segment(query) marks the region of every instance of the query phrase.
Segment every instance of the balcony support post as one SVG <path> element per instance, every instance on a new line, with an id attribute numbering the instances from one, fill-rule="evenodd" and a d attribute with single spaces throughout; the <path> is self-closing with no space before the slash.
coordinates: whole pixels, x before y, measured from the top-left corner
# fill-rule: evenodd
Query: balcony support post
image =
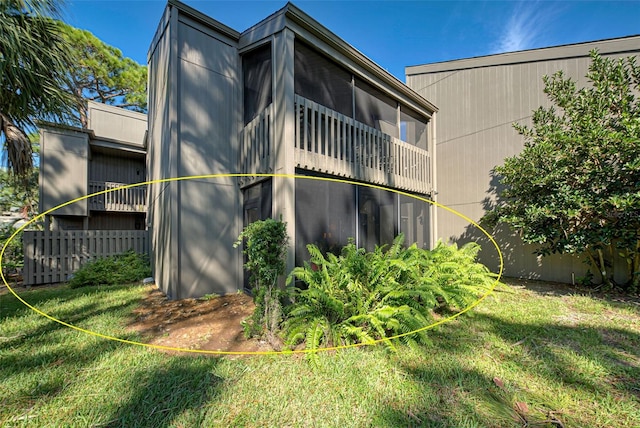
<path id="1" fill-rule="evenodd" d="M 295 175 L 295 152 L 294 148 L 295 132 L 295 124 L 294 120 L 298 120 L 294 110 L 294 33 L 286 27 L 283 31 L 273 36 L 272 48 L 273 79 L 274 109 L 273 113 L 274 121 L 273 131 L 275 135 L 272 144 L 274 168 L 275 173 L 290 176 Z M 286 222 L 289 239 L 286 272 L 290 272 L 295 264 L 295 180 L 290 177 L 281 177 L 275 176 L 273 180 L 272 192 L 273 208 L 273 217 Z"/>

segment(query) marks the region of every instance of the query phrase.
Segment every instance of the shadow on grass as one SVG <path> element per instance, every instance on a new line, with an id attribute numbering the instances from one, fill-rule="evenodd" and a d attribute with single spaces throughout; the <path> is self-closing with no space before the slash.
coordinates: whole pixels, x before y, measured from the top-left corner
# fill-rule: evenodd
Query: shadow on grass
<path id="1" fill-rule="evenodd" d="M 75 289 L 61 288 L 38 290 L 34 292 L 21 293 L 20 297 L 33 307 L 56 319 L 75 326 L 79 326 L 84 322 L 96 316 L 116 310 L 120 310 L 124 307 L 133 305 L 141 299 L 134 297 L 108 305 L 100 301 L 90 301 L 82 305 L 72 305 L 68 307 L 64 304 L 85 296 L 89 293 L 102 293 L 106 288 L 94 289 L 88 287 Z M 70 329 L 67 326 L 38 314 L 44 322 L 38 327 L 26 328 L 18 334 L 10 337 L 3 337 L 0 341 L 0 351 L 16 346 L 62 329 Z M 0 325 L 6 320 L 13 318 L 31 315 L 33 310 L 27 307 L 13 295 L 7 294 L 0 296 Z M 43 310 L 41 306 L 51 304 L 53 300 L 59 307 L 53 310 Z M 113 291 L 120 290 L 124 287 L 113 287 Z"/>
<path id="2" fill-rule="evenodd" d="M 167 359 L 165 363 L 149 371 L 142 368 L 135 370 L 131 373 L 130 380 L 135 386 L 135 393 L 109 417 L 107 422 L 101 426 L 116 427 L 135 427 L 202 426 L 206 417 L 209 402 L 219 395 L 222 387 L 222 379 L 214 374 L 219 359 L 215 358 L 186 356 Z"/>
<path id="3" fill-rule="evenodd" d="M 0 341 L 0 384 L 11 385 L 12 390 L 10 394 L 0 394 L 3 398 L 3 406 L 15 406 L 14 411 L 18 412 L 29 407 L 31 403 L 46 402 L 74 381 L 68 376 L 69 368 L 76 372 L 117 349 L 122 344 L 110 341 L 91 338 L 80 332 L 74 332 L 66 326 L 45 318 L 39 319 L 33 317 L 30 309 L 12 295 L 6 294 L 1 296 Z M 68 307 L 64 305 L 86 294 L 87 290 L 72 290 L 61 288 L 31 291 L 20 294 L 23 299 L 35 307 L 42 305 L 59 304 L 61 308 L 51 312 L 55 316 L 73 324 L 80 324 L 94 317 L 116 310 L 120 310 L 125 306 L 135 303 L 136 299 L 128 299 L 118 303 L 107 305 L 97 301 Z M 20 327 L 7 330 L 3 326 L 12 322 Z M 121 338 L 131 340 L 135 339 L 134 334 L 127 334 Z M 6 336 L 6 331 L 11 331 L 10 336 Z"/>
<path id="4" fill-rule="evenodd" d="M 3 324 L 12 326 L 9 330 L 14 337 L 0 337 L 0 383 L 12 389 L 0 395 L 0 401 L 5 411 L 0 411 L 0 424 L 28 420 L 39 421 L 43 416 L 38 412 L 49 404 L 68 394 L 90 400 L 92 395 L 103 397 L 102 401 L 94 403 L 89 410 L 83 408 L 82 400 L 73 403 L 79 414 L 65 416 L 72 418 L 59 423 L 76 423 L 82 418 L 95 418 L 90 414 L 98 414 L 104 422 L 99 426 L 139 426 L 160 427 L 172 425 L 200 426 L 208 408 L 204 405 L 217 394 L 222 380 L 213 373 L 219 360 L 212 358 L 176 357 L 145 351 L 128 352 L 128 345 L 91 336 L 70 329 L 51 320 L 34 318 L 27 308 L 12 295 L 2 295 L 1 305 L 0 332 Z M 58 305 L 50 314 L 74 325 L 91 324 L 101 317 L 125 312 L 140 299 L 128 294 L 113 302 L 107 302 L 108 293 L 100 294 L 100 290 L 88 288 L 72 290 L 63 288 L 21 293 L 21 297 L 35 307 Z M 122 357 L 121 351 L 139 361 L 127 360 L 126 378 L 109 378 L 109 367 L 105 372 L 105 382 L 126 392 L 126 397 L 108 391 L 110 387 L 88 391 L 81 386 L 87 379 L 92 383 L 103 369 L 98 362 L 111 361 L 111 355 L 120 354 L 114 361 Z M 128 340 L 137 340 L 139 335 L 132 333 L 118 333 L 118 337 Z M 93 292 L 99 293 L 85 302 L 78 300 Z M 107 291 L 117 291 L 118 286 Z M 113 373 L 117 373 L 120 368 L 115 368 Z"/>
<path id="5" fill-rule="evenodd" d="M 435 428 L 482 427 L 516 427 L 516 415 L 507 399 L 499 399 L 499 392 L 488 377 L 475 370 L 460 368 L 453 370 L 443 370 L 439 367 L 425 364 L 416 367 L 409 364 L 402 367 L 404 372 L 418 385 L 424 395 L 429 397 L 421 406 L 413 407 L 404 406 L 400 403 L 384 403 L 376 419 L 376 425 L 383 426 L 431 427 Z M 480 408 L 485 408 L 484 413 Z"/>
<path id="6" fill-rule="evenodd" d="M 560 415 L 568 409 L 551 408 L 557 395 L 578 396 L 576 406 L 592 405 L 604 397 L 625 401 L 631 409 L 640 399 L 640 332 L 618 327 L 600 327 L 581 324 L 565 326 L 548 318 L 534 324 L 505 319 L 492 315 L 476 313 L 456 323 L 446 324 L 429 334 L 435 345 L 424 348 L 423 354 L 412 358 L 399 356 L 397 364 L 424 393 L 432 397 L 420 408 L 400 408 L 392 403 L 382 407 L 379 417 L 384 425 L 439 427 L 478 426 L 515 427 L 527 426 L 525 420 L 520 420 L 515 406 L 516 400 L 536 405 L 527 416 L 529 423 L 538 423 L 542 426 L 560 426 L 545 421 L 557 411 Z M 591 426 L 594 422 L 593 415 L 587 416 L 572 410 L 564 426 Z M 474 369 L 478 356 L 495 364 L 495 372 L 482 372 Z M 504 388 L 499 388 L 493 380 L 501 373 L 508 373 L 514 379 Z M 524 386 L 532 381 L 541 391 L 532 392 Z M 601 415 L 607 413 L 606 403 L 598 411 Z"/>
<path id="7" fill-rule="evenodd" d="M 574 326 L 562 325 L 556 322 L 543 321 L 538 324 L 529 324 L 509 321 L 487 314 L 477 314 L 475 322 L 482 322 L 493 332 L 514 348 L 521 348 L 520 354 L 530 355 L 534 360 L 541 363 L 534 366 L 522 364 L 521 369 L 533 375 L 544 377 L 550 381 L 559 381 L 566 385 L 577 387 L 590 393 L 615 389 L 626 391 L 640 399 L 640 333 L 623 328 L 597 327 L 580 324 Z M 596 377 L 587 370 L 576 366 L 576 358 L 585 362 L 585 366 L 595 364 L 606 372 L 608 376 Z"/>

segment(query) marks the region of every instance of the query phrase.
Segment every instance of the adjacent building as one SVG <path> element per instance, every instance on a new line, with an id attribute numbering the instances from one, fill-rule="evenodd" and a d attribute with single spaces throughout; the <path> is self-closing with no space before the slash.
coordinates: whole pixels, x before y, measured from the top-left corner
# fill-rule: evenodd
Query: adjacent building
<path id="1" fill-rule="evenodd" d="M 56 125 L 42 125 L 40 129 L 40 213 L 74 199 L 105 190 L 146 181 L 146 136 L 147 122 L 145 114 L 90 101 L 88 105 L 88 129 Z M 144 230 L 146 226 L 146 188 L 142 186 L 109 193 L 80 201 L 58 209 L 46 217 L 47 229 L 52 230 Z"/>
<path id="2" fill-rule="evenodd" d="M 148 253 L 148 243 L 146 227 L 147 195 L 145 185 L 119 190 L 124 185 L 146 182 L 146 115 L 100 103 L 88 102 L 88 125 L 86 129 L 55 124 L 40 124 L 40 186 L 39 211 L 43 213 L 63 204 L 94 193 L 112 189 L 116 190 L 73 202 L 51 212 L 45 216 L 42 230 L 28 230 L 23 233 L 24 251 L 23 281 L 27 285 L 63 282 L 85 262 L 96 257 L 105 257 L 132 249 L 142 253 Z"/>
<path id="3" fill-rule="evenodd" d="M 543 91 L 542 75 L 551 75 L 560 70 L 583 86 L 590 62 L 589 52 L 595 48 L 604 56 L 615 58 L 640 55 L 640 36 L 620 38 L 501 54 L 406 67 L 406 84 L 439 106 L 436 168 L 437 194 L 438 202 L 452 208 L 474 220 L 479 220 L 494 201 L 500 184 L 491 171 L 507 157 L 516 155 L 523 148 L 523 140 L 513 128 L 512 123 L 531 124 L 532 111 L 549 103 Z M 495 236 L 505 257 L 505 275 L 565 282 L 569 283 L 585 273 L 587 266 L 578 259 L 556 255 L 542 258 L 534 255 L 532 246 L 524 244 L 508 230 L 497 230 Z M 483 243 L 482 260 L 495 270 L 498 266 L 497 253 L 480 232 L 460 217 L 438 210 L 436 235 L 443 239 L 458 242 L 473 240 Z"/>
<path id="4" fill-rule="evenodd" d="M 156 284 L 171 298 L 197 297 L 210 293 L 223 294 L 243 289 L 242 250 L 232 247 L 244 225 L 261 218 L 280 218 L 287 223 L 290 240 L 288 268 L 307 259 L 305 244 L 316 243 L 325 251 L 333 251 L 353 239 L 365 249 L 389 242 L 400 232 L 423 248 L 432 245 L 432 205 L 409 197 L 408 193 L 430 198 L 434 190 L 433 162 L 436 107 L 295 6 L 290 4 L 241 33 L 179 2 L 170 0 L 149 50 L 149 103 L 148 170 L 150 180 L 177 177 L 192 177 L 187 180 L 151 184 L 149 191 L 148 223 Z M 242 177 L 222 176 L 209 179 L 208 174 L 248 174 Z M 362 182 L 360 186 L 330 180 L 338 179 Z M 389 190 L 402 190 L 404 196 Z"/>

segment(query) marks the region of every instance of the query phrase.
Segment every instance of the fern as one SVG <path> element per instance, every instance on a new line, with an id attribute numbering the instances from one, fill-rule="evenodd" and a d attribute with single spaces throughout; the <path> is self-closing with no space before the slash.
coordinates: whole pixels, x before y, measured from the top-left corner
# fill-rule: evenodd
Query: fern
<path id="1" fill-rule="evenodd" d="M 414 245 L 403 247 L 403 236 L 399 235 L 389 247 L 381 246 L 368 253 L 351 242 L 342 249 L 340 257 L 328 253 L 325 257 L 315 245 L 307 245 L 311 261 L 292 271 L 286 282 L 291 285 L 294 278 L 306 284 L 306 289 L 294 288 L 292 295 L 293 304 L 283 325 L 287 344 L 293 347 L 304 341 L 307 349 L 315 351 L 322 346 L 335 346 L 380 341 L 390 349 L 395 349 L 389 337 L 400 336 L 400 341 L 411 346 L 429 343 L 426 331 L 420 329 L 428 325 L 433 318 L 433 310 L 443 305 L 454 311 L 459 311 L 470 304 L 494 282 L 496 276 L 475 260 L 481 247 L 473 243 L 462 246 L 438 244 L 433 250 L 423 250 Z"/>

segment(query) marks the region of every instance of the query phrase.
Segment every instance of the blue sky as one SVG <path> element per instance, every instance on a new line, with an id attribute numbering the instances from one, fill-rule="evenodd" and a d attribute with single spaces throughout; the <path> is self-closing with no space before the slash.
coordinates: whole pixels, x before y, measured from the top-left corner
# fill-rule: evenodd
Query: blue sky
<path id="1" fill-rule="evenodd" d="M 640 34 L 640 1 L 365 1 L 297 1 L 293 3 L 404 82 L 404 66 L 450 60 L 496 53 Z M 141 63 L 146 63 L 146 53 L 166 2 L 155 0 L 67 0 L 66 21 L 72 25 L 88 30 L 107 43 L 120 48 L 125 55 Z M 286 1 L 223 1 L 185 0 L 186 4 L 239 31 L 243 31 L 285 5 Z"/>

